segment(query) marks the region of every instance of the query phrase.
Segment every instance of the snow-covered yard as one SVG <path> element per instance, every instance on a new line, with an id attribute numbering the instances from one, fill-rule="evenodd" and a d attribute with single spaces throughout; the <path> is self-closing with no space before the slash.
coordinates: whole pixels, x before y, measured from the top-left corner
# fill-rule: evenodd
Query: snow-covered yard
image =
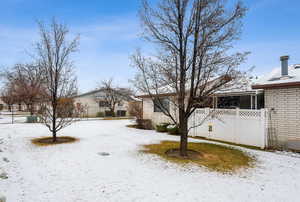
<path id="1" fill-rule="evenodd" d="M 90 202 L 121 201 L 231 201 L 299 201 L 300 179 L 300 155 L 279 152 L 275 153 L 243 149 L 256 157 L 258 162 L 255 168 L 243 171 L 234 175 L 224 175 L 191 165 L 183 168 L 152 155 L 139 153 L 140 145 L 157 142 L 161 140 L 178 140 L 177 136 L 170 136 L 152 131 L 139 130 L 125 127 L 130 121 L 125 120 L 115 121 L 94 120 L 78 122 L 65 129 L 62 134 L 80 138 L 79 142 L 68 144 L 45 147 L 38 147 L 31 144 L 30 140 L 34 137 L 46 136 L 49 134 L 46 128 L 39 124 L 0 124 L 0 171 L 8 172 L 8 179 L 0 179 L 0 195 L 6 195 L 8 202 L 73 202 L 86 201 Z M 109 156 L 98 155 L 102 152 L 109 152 Z M 3 158 L 7 158 L 9 162 L 4 161 Z"/>

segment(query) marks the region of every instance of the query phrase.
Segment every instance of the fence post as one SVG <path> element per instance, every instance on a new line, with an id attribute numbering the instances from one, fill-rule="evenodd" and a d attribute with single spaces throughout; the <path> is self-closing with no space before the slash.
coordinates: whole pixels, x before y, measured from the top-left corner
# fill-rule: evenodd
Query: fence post
<path id="1" fill-rule="evenodd" d="M 238 108 L 236 108 L 236 113 L 234 127 L 234 137 L 233 142 L 235 143 L 239 143 L 238 139 L 239 133 L 238 128 L 239 130 L 239 127 L 240 123 L 239 125 L 240 117 L 240 109 Z"/>
<path id="2" fill-rule="evenodd" d="M 193 130 L 193 136 L 196 136 L 196 128 L 194 126 L 195 126 L 195 122 L 197 111 L 196 109 L 193 114 L 193 118 L 192 116 L 193 120 L 193 127 L 194 127 Z"/>
<path id="3" fill-rule="evenodd" d="M 259 110 L 261 111 L 260 115 L 261 127 L 262 131 L 263 129 L 262 134 L 262 138 L 263 146 L 260 148 L 264 149 L 265 148 L 267 143 L 266 144 L 267 140 L 266 142 L 267 138 L 267 120 L 265 116 L 266 116 L 266 110 L 264 109 Z"/>
<path id="4" fill-rule="evenodd" d="M 206 120 L 203 124 L 206 122 L 207 122 L 209 114 L 210 114 L 210 110 L 212 110 L 209 108 L 205 108 L 205 116 L 204 117 Z M 212 132 L 208 131 L 208 133 L 207 138 L 211 138 Z M 215 110 L 215 109 L 211 109 L 213 110 Z"/>

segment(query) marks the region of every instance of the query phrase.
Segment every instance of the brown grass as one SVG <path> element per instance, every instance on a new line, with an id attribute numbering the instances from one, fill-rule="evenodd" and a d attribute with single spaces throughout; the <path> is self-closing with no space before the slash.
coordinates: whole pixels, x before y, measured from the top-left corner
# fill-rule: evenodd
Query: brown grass
<path id="1" fill-rule="evenodd" d="M 132 117 L 104 117 L 103 120 L 123 120 L 134 119 Z"/>
<path id="2" fill-rule="evenodd" d="M 61 137 L 57 137 L 57 141 L 55 142 L 54 143 L 52 137 L 45 137 L 35 138 L 31 140 L 32 143 L 38 146 L 50 146 L 54 145 L 63 144 L 73 143 L 77 141 L 79 141 L 79 139 L 73 137 L 67 136 L 59 136 Z"/>
<path id="3" fill-rule="evenodd" d="M 205 143 L 189 143 L 188 149 L 194 151 L 199 152 L 199 158 L 179 158 L 172 156 L 166 154 L 166 152 L 175 148 L 179 148 L 179 142 L 171 141 L 163 141 L 158 144 L 143 145 L 144 149 L 140 152 L 152 154 L 155 154 L 169 161 L 179 164 L 183 165 L 189 163 L 193 163 L 197 165 L 206 167 L 210 170 L 225 173 L 231 173 L 236 171 L 242 168 L 248 168 L 254 166 L 255 158 L 251 157 L 244 152 L 240 150 L 225 146 L 213 144 Z"/>

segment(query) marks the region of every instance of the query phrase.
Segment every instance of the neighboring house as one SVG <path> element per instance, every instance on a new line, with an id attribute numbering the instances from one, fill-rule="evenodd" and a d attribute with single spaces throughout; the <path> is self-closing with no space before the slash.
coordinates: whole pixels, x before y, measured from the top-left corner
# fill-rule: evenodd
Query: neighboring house
<path id="1" fill-rule="evenodd" d="M 211 103 L 204 106 L 199 106 L 199 108 L 209 107 L 212 108 L 235 109 L 235 108 L 246 109 L 259 109 L 264 108 L 264 97 L 263 90 L 259 89 L 254 91 L 251 86 L 258 78 L 245 78 L 241 81 L 237 82 L 233 85 L 229 85 L 229 86 L 215 92 L 212 97 Z M 154 100 L 148 95 L 141 95 L 137 96 L 137 97 L 142 99 L 143 105 L 143 119 L 151 119 L 154 125 L 164 122 L 171 122 L 172 120 L 167 116 L 161 112 L 162 110 L 158 107 L 159 105 L 158 101 Z M 168 109 L 172 115 L 176 115 L 177 112 L 177 108 L 174 104 L 176 97 L 176 93 L 163 93 L 156 95 L 161 101 L 164 107 Z M 177 115 L 172 117 L 178 117 Z"/>
<path id="2" fill-rule="evenodd" d="M 110 110 L 108 106 L 110 105 L 102 98 L 106 95 L 105 94 L 100 88 L 100 90 L 96 90 L 81 94 L 74 97 L 74 102 L 75 106 L 79 106 L 78 105 L 82 106 L 85 110 L 85 114 L 90 117 L 96 117 L 98 112 L 102 112 L 107 115 L 109 115 L 108 114 Z M 120 103 L 116 104 L 115 108 L 115 112 L 116 116 L 127 116 L 128 114 L 128 103 L 132 101 L 136 101 L 132 97 L 128 95 L 129 96 L 124 97 Z"/>
<path id="3" fill-rule="evenodd" d="M 205 106 L 201 106 L 198 108 L 205 108 L 203 107 L 230 109 L 237 108 L 244 110 L 241 114 L 248 115 L 256 115 L 263 112 L 254 109 L 265 109 L 266 114 L 261 123 L 265 125 L 266 131 L 267 146 L 286 149 L 292 149 L 300 151 L 300 65 L 294 65 L 288 66 L 288 56 L 283 56 L 280 58 L 281 62 L 281 68 L 274 69 L 271 73 L 258 79 L 253 79 L 242 87 L 237 87 L 219 90 L 212 96 L 213 98 L 212 104 Z M 159 108 L 154 103 L 152 99 L 149 95 L 142 95 L 137 96 L 143 100 L 143 118 L 152 120 L 153 124 L 158 124 L 164 122 L 171 122 L 170 118 L 163 114 Z M 176 107 L 168 100 L 175 99 L 176 94 L 172 93 L 166 93 L 157 95 L 163 102 L 164 107 L 169 109 L 171 113 L 176 113 Z M 251 121 L 249 121 L 249 127 L 251 127 Z M 263 117 L 262 113 L 259 117 Z"/>
<path id="4" fill-rule="evenodd" d="M 160 103 L 163 105 L 164 109 L 167 109 L 173 116 L 174 117 L 178 117 L 176 113 L 177 113 L 177 107 L 175 106 L 173 101 L 170 101 L 170 99 L 176 99 L 176 94 L 172 93 L 168 93 L 164 94 L 160 94 L 159 97 L 160 102 L 158 102 L 158 99 L 153 101 L 153 99 L 148 95 L 142 95 L 136 96 L 142 100 L 143 118 L 144 119 L 150 119 L 154 125 L 165 122 L 172 122 L 172 120 L 161 111 L 163 110 L 159 107 Z"/>
<path id="5" fill-rule="evenodd" d="M 271 146 L 279 146 L 283 148 L 296 149 L 300 150 L 300 65 L 294 65 L 288 66 L 288 56 L 283 56 L 280 58 L 281 62 L 281 68 L 274 69 L 270 74 L 266 76 L 259 80 L 256 84 L 252 86 L 254 90 L 255 89 L 264 89 L 265 108 L 269 109 L 269 138 Z"/>
<path id="6" fill-rule="evenodd" d="M 14 104 L 11 106 L 10 106 L 4 102 L 1 98 L 0 96 L 0 110 L 2 109 L 4 111 L 8 111 L 10 108 L 14 110 L 12 111 L 26 111 L 27 109 L 26 105 L 22 103 L 23 104 Z"/>

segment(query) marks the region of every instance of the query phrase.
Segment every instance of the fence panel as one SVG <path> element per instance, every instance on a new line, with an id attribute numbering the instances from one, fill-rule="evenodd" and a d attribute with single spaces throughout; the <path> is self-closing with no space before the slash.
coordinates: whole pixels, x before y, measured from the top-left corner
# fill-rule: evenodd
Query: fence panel
<path id="1" fill-rule="evenodd" d="M 251 110 L 229 109 L 198 109 L 191 117 L 189 121 L 190 133 L 191 136 L 199 136 L 207 138 L 225 141 L 235 143 L 255 146 L 263 148 L 266 147 L 266 141 L 267 127 L 266 120 L 267 114 L 264 109 L 260 110 Z"/>

